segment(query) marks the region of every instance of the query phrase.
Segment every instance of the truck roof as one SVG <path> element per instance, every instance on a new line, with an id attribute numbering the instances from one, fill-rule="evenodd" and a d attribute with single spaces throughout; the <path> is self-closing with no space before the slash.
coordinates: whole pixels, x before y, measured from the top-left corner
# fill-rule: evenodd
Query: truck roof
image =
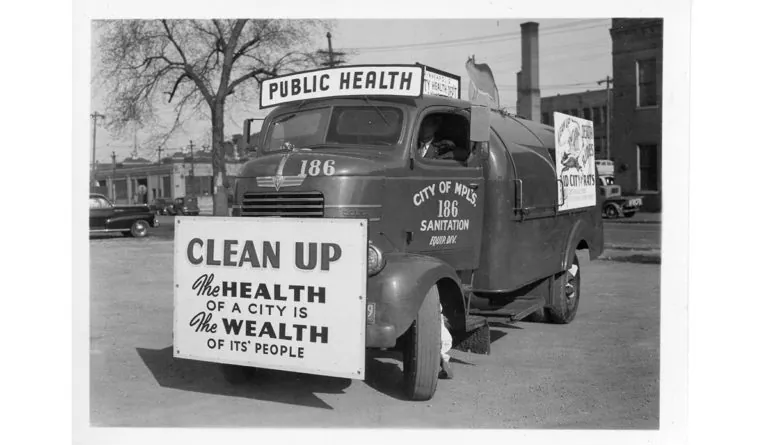
<path id="1" fill-rule="evenodd" d="M 524 119 L 495 109 L 491 114 L 491 124 L 507 145 L 511 141 L 516 144 L 531 148 L 540 153 L 547 156 L 547 149 L 554 149 L 554 127 Z M 315 106 L 344 105 L 364 105 L 369 102 L 378 105 L 390 103 L 423 108 L 431 106 L 446 106 L 470 109 L 473 104 L 469 101 L 440 96 L 426 95 L 420 97 L 372 96 L 366 101 L 364 96 L 352 96 L 311 99 L 301 102 L 294 102 L 280 105 L 275 109 L 281 113 Z"/>

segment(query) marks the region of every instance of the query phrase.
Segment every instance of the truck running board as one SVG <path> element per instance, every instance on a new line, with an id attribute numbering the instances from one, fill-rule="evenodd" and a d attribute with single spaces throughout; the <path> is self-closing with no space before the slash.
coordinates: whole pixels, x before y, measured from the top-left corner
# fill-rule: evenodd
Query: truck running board
<path id="1" fill-rule="evenodd" d="M 532 313 L 544 307 L 544 301 L 540 298 L 534 299 L 517 299 L 510 303 L 498 308 L 490 309 L 470 309 L 470 316 L 493 317 L 509 317 L 510 321 L 520 321 Z"/>

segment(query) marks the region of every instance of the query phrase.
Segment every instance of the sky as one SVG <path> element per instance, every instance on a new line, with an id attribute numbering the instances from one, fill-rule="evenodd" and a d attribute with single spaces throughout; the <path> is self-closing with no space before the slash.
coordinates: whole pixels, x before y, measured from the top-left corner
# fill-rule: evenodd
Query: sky
<path id="1" fill-rule="evenodd" d="M 516 74 L 521 68 L 520 24 L 531 20 L 539 23 L 539 61 L 541 96 L 546 96 L 601 89 L 597 82 L 612 73 L 611 56 L 610 19 L 579 19 L 575 20 L 531 19 L 345 19 L 333 21 L 332 40 L 334 51 L 346 51 L 348 64 L 412 64 L 417 62 L 462 76 L 462 96 L 468 91 L 467 78 L 464 65 L 468 57 L 474 55 L 477 63 L 487 63 L 492 69 L 500 93 L 501 105 L 514 111 L 516 99 Z M 99 124 L 97 128 L 96 158 L 99 163 L 111 163 L 111 152 L 115 152 L 119 161 L 128 157 L 133 150 L 133 134 L 113 135 Z M 168 155 L 193 141 L 197 147 L 210 142 L 210 123 L 205 120 L 190 120 L 168 141 L 163 154 Z M 240 133 L 244 118 L 265 116 L 269 110 L 259 110 L 257 97 L 252 103 L 230 107 L 225 120 L 225 137 Z M 137 135 L 139 156 L 157 160 L 157 147 L 147 145 L 148 133 L 138 130 Z M 91 93 L 92 111 L 104 112 L 106 99 L 103 92 L 94 87 Z M 327 49 L 327 40 L 324 32 L 317 36 L 317 49 Z M 96 63 L 99 55 L 93 45 L 92 64 Z M 166 111 L 161 118 L 170 122 L 172 114 Z M 94 32 L 92 44 L 100 37 Z"/>

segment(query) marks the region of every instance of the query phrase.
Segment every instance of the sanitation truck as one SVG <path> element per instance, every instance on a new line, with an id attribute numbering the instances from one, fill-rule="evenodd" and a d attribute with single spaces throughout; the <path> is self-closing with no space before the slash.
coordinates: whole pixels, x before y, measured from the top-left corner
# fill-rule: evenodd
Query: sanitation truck
<path id="1" fill-rule="evenodd" d="M 460 77 L 419 64 L 348 66 L 292 74 L 261 82 L 261 108 L 274 107 L 262 123 L 257 142 L 251 139 L 251 120 L 245 121 L 242 144 L 259 147 L 259 155 L 244 165 L 235 182 L 232 218 L 176 218 L 174 356 L 220 363 L 226 378 L 233 383 L 247 381 L 258 367 L 364 380 L 366 349 L 395 349 L 403 352 L 403 392 L 412 400 L 429 400 L 436 391 L 440 361 L 441 318 L 452 335 L 455 346 L 489 354 L 488 317 L 566 324 L 574 320 L 582 293 L 578 251 L 593 259 L 603 252 L 603 232 L 590 121 L 557 114 L 555 127 L 529 121 L 495 108 L 461 99 Z M 423 157 L 419 148 L 422 124 L 429 119 L 440 123 L 433 140 L 450 141 L 436 157 Z"/>

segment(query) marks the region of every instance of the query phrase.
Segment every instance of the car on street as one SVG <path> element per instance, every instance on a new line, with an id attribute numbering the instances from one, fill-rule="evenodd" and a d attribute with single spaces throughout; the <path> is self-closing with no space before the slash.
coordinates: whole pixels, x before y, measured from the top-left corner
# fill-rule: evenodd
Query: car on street
<path id="1" fill-rule="evenodd" d="M 198 205 L 197 198 L 192 196 L 186 196 L 184 197 L 176 198 L 171 205 L 167 207 L 167 213 L 173 215 L 194 216 L 198 216 L 200 211 Z"/>
<path id="2" fill-rule="evenodd" d="M 158 227 L 159 223 L 156 214 L 147 205 L 117 206 L 104 195 L 92 193 L 89 196 L 89 228 L 90 234 L 105 233 L 120 233 L 127 234 L 133 237 L 144 237 L 148 235 L 150 227 Z"/>
<path id="3" fill-rule="evenodd" d="M 162 198 L 156 198 L 150 206 L 150 210 L 154 211 L 158 215 L 165 215 L 168 211 L 168 207 L 172 206 L 172 202 L 166 199 Z"/>
<path id="4" fill-rule="evenodd" d="M 613 219 L 624 217 L 631 218 L 642 207 L 642 197 L 636 196 L 626 196 L 622 194 L 621 186 L 615 183 L 615 177 L 606 175 L 604 176 L 599 176 L 599 191 L 603 199 L 602 212 L 604 218 Z"/>

